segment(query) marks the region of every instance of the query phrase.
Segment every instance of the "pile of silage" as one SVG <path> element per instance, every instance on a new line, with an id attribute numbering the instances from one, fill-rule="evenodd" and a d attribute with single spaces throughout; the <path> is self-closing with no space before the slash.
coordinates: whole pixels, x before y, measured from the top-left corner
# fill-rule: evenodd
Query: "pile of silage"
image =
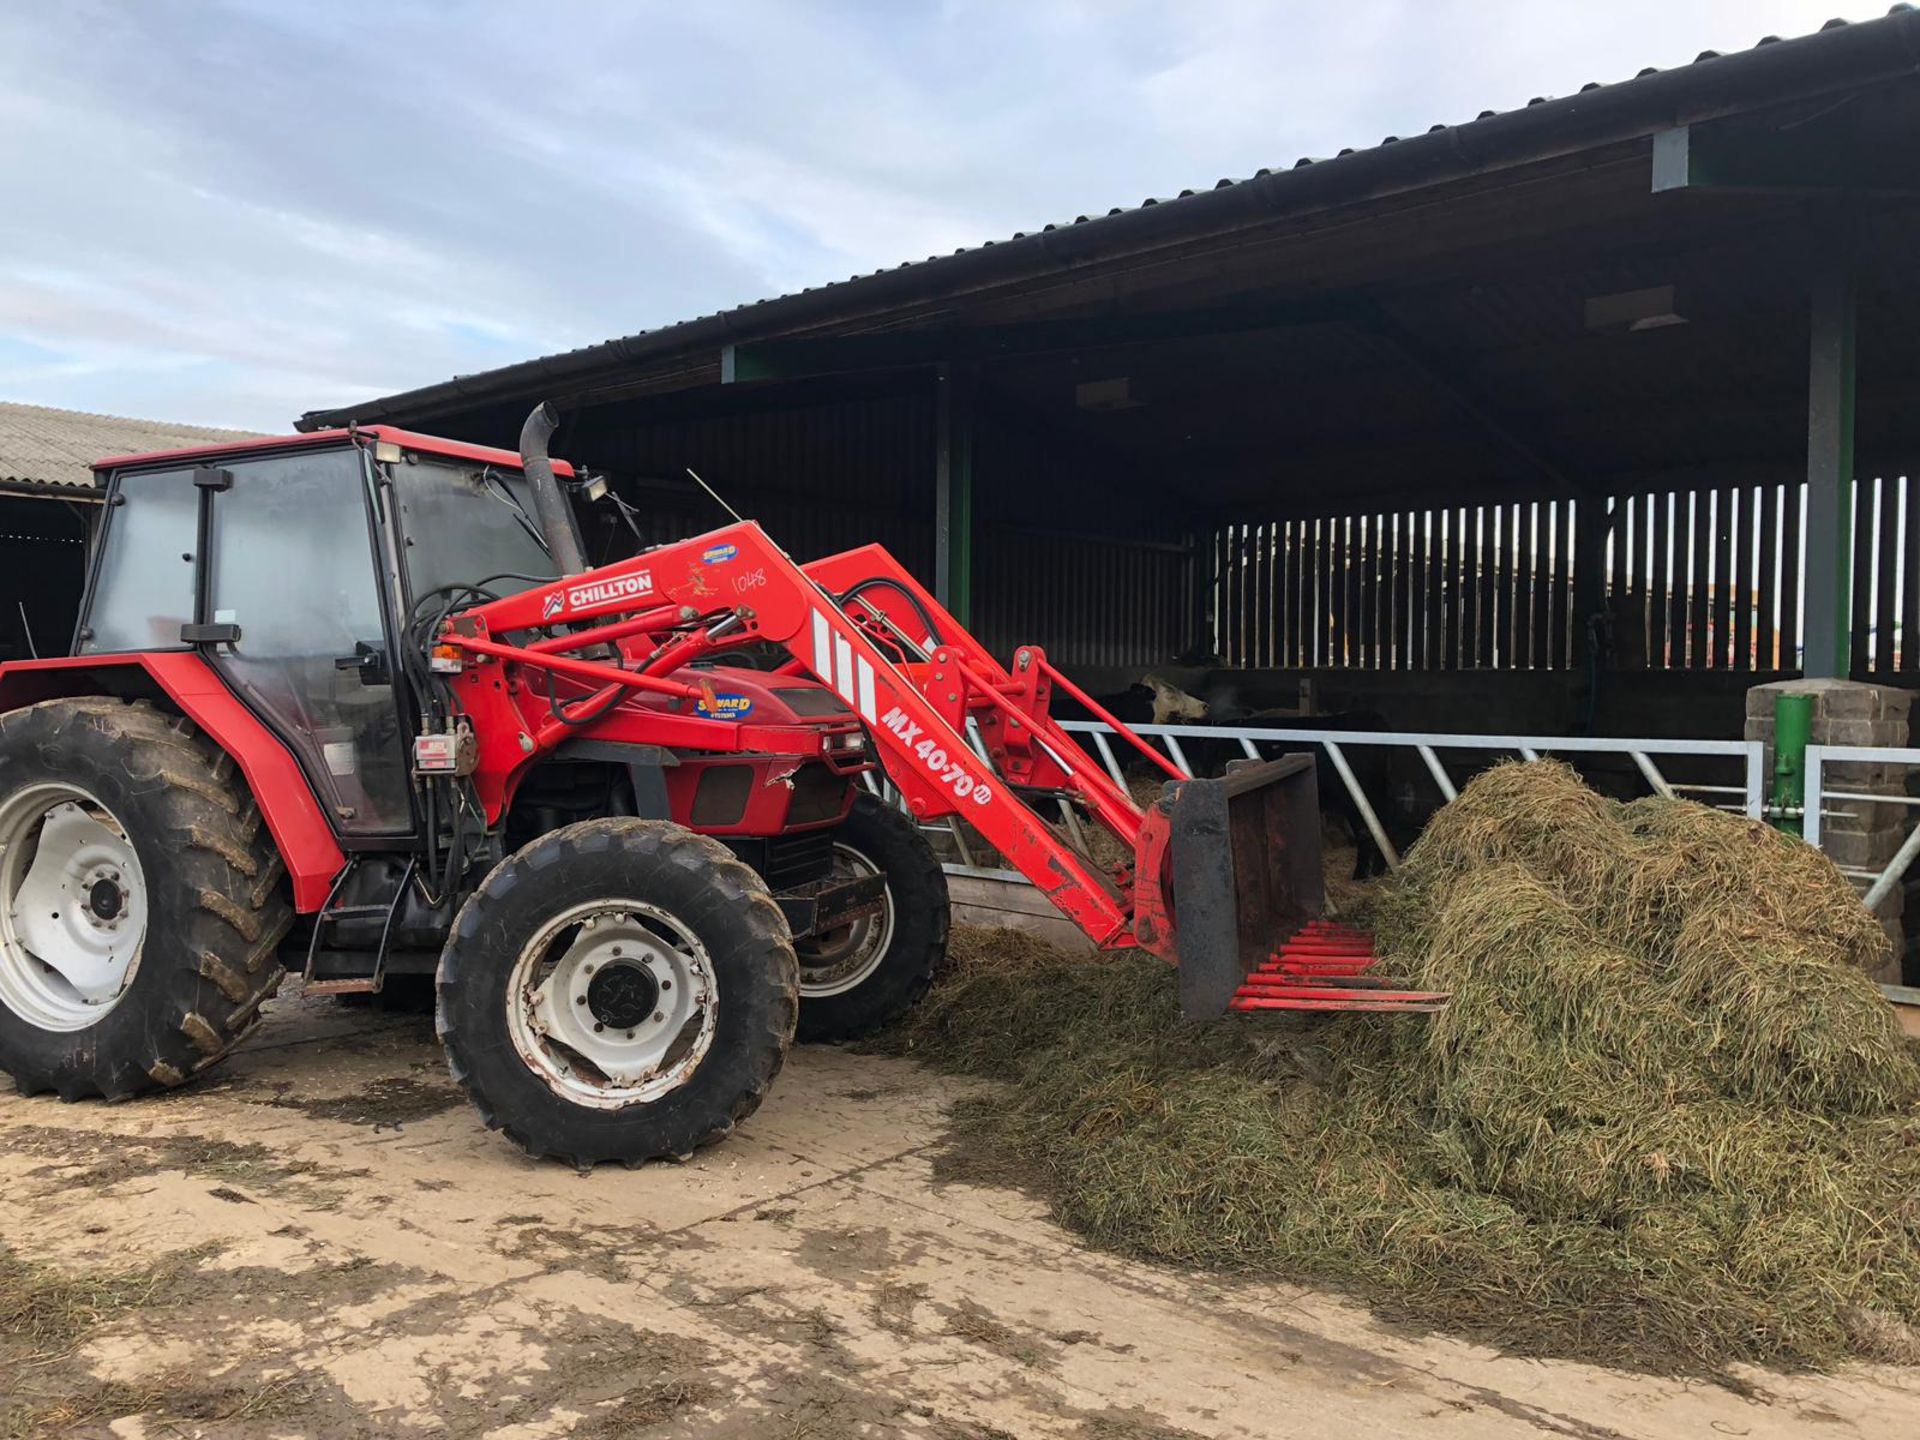
<path id="1" fill-rule="evenodd" d="M 1401 1318 L 1483 1337 L 1512 1350 L 1663 1369 L 1711 1370 L 1733 1361 L 1825 1366 L 1851 1356 L 1920 1362 L 1920 1063 L 1862 968 L 1885 953 L 1882 932 L 1824 857 L 1763 827 L 1680 801 L 1605 802 L 1561 765 L 1504 766 L 1478 779 L 1435 819 L 1376 908 L 1383 967 L 1454 996 L 1439 1016 L 1239 1017 L 1195 1026 L 1179 1019 L 1170 973 L 1156 961 L 1000 954 L 992 937 L 970 936 L 954 973 L 891 1040 L 895 1049 L 1012 1084 L 958 1108 L 959 1163 L 1041 1188 L 1063 1221 L 1101 1243 L 1144 1257 L 1344 1286 Z"/>

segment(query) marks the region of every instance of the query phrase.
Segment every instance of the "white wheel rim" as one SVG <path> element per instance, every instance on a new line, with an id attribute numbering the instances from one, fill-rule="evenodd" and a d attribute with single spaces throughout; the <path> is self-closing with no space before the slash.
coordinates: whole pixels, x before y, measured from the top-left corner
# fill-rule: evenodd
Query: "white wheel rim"
<path id="1" fill-rule="evenodd" d="M 802 999 L 829 997 L 846 993 L 867 981 L 882 964 L 894 939 L 895 909 L 890 884 L 884 888 L 880 913 L 864 916 L 821 936 L 810 937 L 795 945 Z M 864 853 L 843 843 L 835 843 L 831 874 L 835 879 L 856 879 L 883 873 L 881 867 Z"/>
<path id="2" fill-rule="evenodd" d="M 0 1004 L 39 1030 L 73 1032 L 95 1024 L 121 1001 L 138 970 L 148 919 L 148 894 L 139 857 L 124 826 L 95 796 L 71 784 L 49 783 L 22 788 L 0 804 Z"/>
<path id="3" fill-rule="evenodd" d="M 705 1057 L 717 1028 L 719 997 L 712 964 L 703 944 L 681 920 L 645 902 L 612 898 L 579 904 L 549 921 L 522 950 L 508 981 L 509 1031 L 522 1061 L 556 1093 L 571 1103 L 607 1110 L 653 1102 L 687 1082 Z"/>

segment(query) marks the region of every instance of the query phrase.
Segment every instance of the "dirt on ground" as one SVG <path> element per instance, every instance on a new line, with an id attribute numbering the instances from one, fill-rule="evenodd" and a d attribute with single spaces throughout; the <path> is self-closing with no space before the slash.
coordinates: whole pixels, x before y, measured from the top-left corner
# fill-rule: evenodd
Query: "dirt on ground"
<path id="1" fill-rule="evenodd" d="M 31 1436 L 218 1437 L 724 1437 L 754 1440 L 903 1435 L 947 1440 L 1188 1440 L 1192 1437 L 1373 1436 L 1909 1436 L 1920 1432 L 1920 1375 L 1861 1366 L 1827 1378 L 1740 1372 L 1730 1384 L 1681 1383 L 1568 1364 L 1516 1360 L 1464 1343 L 1394 1330 L 1351 1305 L 1300 1289 L 1190 1275 L 1084 1250 L 1021 1191 L 943 1177 L 944 1109 L 961 1087 L 894 1058 L 798 1049 L 766 1106 L 730 1140 L 685 1164 L 579 1174 L 528 1160 L 480 1124 L 448 1080 L 427 1019 L 289 996 L 242 1051 L 201 1085 L 117 1106 L 0 1097 L 0 1440 Z"/>

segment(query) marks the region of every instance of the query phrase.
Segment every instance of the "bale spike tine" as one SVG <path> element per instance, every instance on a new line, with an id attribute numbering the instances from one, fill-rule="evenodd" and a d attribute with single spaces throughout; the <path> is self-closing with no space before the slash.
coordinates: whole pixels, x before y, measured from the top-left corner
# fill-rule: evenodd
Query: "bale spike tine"
<path id="1" fill-rule="evenodd" d="M 1279 944 L 1270 958 L 1247 975 L 1227 1007 L 1235 1011 L 1302 1011 L 1306 1012 L 1367 1011 L 1430 1013 L 1445 1007 L 1445 993 L 1400 988 L 1394 981 L 1368 973 L 1376 962 L 1371 933 L 1325 921 L 1309 920 Z"/>

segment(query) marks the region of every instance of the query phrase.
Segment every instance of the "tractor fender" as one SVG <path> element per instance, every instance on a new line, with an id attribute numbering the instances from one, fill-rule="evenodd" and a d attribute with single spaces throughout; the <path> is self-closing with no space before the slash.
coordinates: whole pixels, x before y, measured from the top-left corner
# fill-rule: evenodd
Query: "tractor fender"
<path id="1" fill-rule="evenodd" d="M 12 711 L 49 699 L 86 695 L 162 694 L 237 762 L 289 872 L 297 911 L 318 912 L 346 859 L 302 769 L 286 746 L 236 697 L 198 654 L 183 651 L 84 656 L 0 664 L 0 712 Z M 128 671 L 142 671 L 146 684 Z"/>

